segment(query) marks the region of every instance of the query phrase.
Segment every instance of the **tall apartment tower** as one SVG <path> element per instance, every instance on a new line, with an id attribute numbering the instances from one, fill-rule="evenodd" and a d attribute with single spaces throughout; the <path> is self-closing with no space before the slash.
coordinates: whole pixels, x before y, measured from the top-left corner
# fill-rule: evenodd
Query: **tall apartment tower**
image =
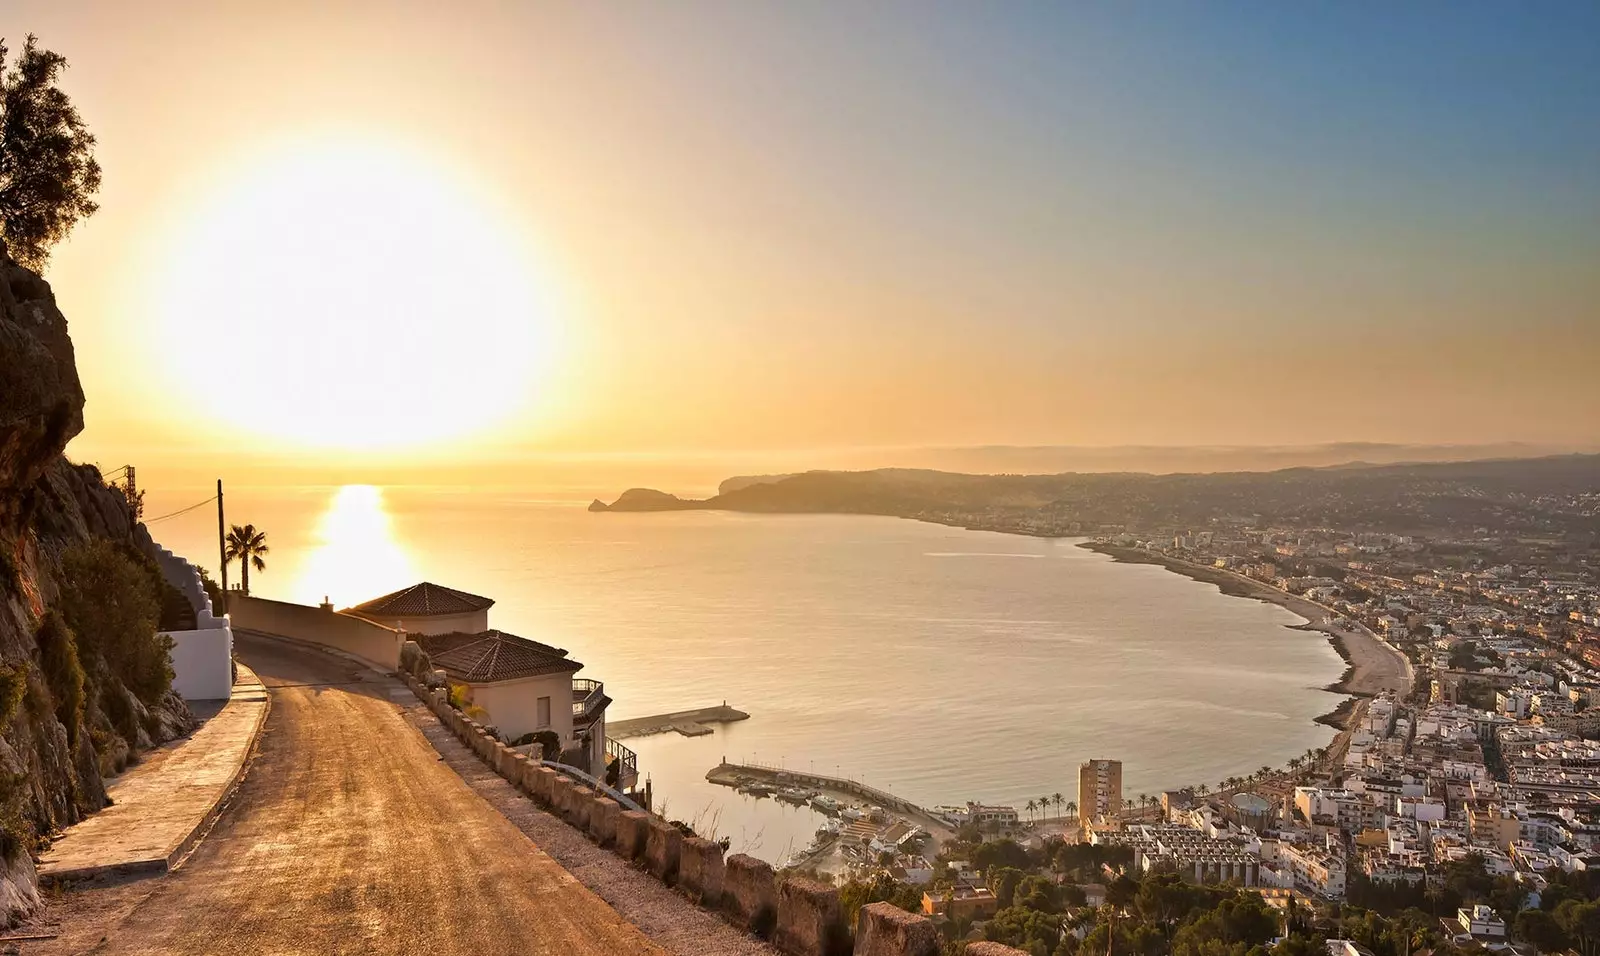
<path id="1" fill-rule="evenodd" d="M 1092 759 L 1082 763 L 1079 770 L 1078 811 L 1080 823 L 1085 826 L 1096 820 L 1117 814 L 1122 809 L 1122 765 L 1120 760 L 1104 759 Z"/>

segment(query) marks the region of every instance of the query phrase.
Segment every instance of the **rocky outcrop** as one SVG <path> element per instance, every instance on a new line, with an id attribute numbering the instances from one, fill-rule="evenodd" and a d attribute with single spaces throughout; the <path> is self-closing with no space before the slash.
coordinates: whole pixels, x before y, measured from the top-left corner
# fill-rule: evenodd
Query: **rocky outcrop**
<path id="1" fill-rule="evenodd" d="M 30 854 L 53 832 L 106 805 L 104 777 L 123 768 L 136 752 L 189 730 L 193 721 L 182 699 L 171 693 L 151 704 L 140 700 L 116 674 L 96 661 L 83 661 L 82 716 L 75 735 L 57 718 L 58 700 L 44 671 L 36 636 L 61 595 L 61 560 L 70 547 L 97 538 L 109 539 L 133 554 L 154 555 L 154 546 L 121 492 L 107 486 L 93 466 L 69 464 L 62 455 L 67 442 L 83 429 L 84 396 L 66 323 L 47 282 L 9 258 L 0 244 L 0 495 L 0 925 L 14 922 L 38 903 Z"/>
<path id="2" fill-rule="evenodd" d="M 674 495 L 653 489 L 641 488 L 634 488 L 626 491 L 614 502 L 608 506 L 598 500 L 589 507 L 589 511 L 632 512 L 638 511 L 649 512 L 698 509 L 705 506 L 701 501 L 681 499 Z"/>

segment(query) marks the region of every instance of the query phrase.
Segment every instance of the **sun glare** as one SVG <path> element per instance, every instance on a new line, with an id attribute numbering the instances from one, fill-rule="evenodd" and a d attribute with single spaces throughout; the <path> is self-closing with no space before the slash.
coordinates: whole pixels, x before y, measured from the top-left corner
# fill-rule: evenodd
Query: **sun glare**
<path id="1" fill-rule="evenodd" d="M 557 356 L 558 336 L 549 290 L 515 224 L 459 181 L 459 174 L 405 150 L 368 145 L 322 144 L 274 153 L 230 176 L 223 188 L 197 202 L 197 213 L 175 245 L 165 279 L 157 288 L 164 357 L 181 369 L 212 368 L 211 377 L 187 375 L 193 407 L 207 409 L 220 425 L 296 446 L 400 449 L 468 437 L 531 409 Z"/>
<path id="2" fill-rule="evenodd" d="M 415 572 L 408 552 L 395 535 L 381 488 L 368 485 L 345 485 L 334 493 L 315 530 L 315 544 L 296 576 L 293 591 L 298 599 L 316 604 L 326 596 L 339 608 L 375 597 L 414 582 Z"/>

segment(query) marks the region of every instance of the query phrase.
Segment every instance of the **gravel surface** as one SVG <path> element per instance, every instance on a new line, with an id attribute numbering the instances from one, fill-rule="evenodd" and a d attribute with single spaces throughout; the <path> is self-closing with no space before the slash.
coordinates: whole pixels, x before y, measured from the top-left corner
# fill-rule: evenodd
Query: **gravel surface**
<path id="1" fill-rule="evenodd" d="M 545 853 L 446 764 L 399 707 L 416 702 L 404 685 L 325 654 L 241 634 L 239 656 L 254 667 L 273 695 L 273 705 L 248 773 L 215 827 L 179 870 L 163 878 L 72 893 L 52 904 L 46 918 L 60 922 L 62 938 L 26 946 L 25 953 L 305 954 L 659 954 L 665 951 Z M 646 910 L 658 932 L 669 935 L 705 916 L 679 899 L 680 920 L 674 922 L 664 901 Z M 696 953 L 752 951 L 694 945 Z"/>
<path id="2" fill-rule="evenodd" d="M 437 749 L 445 762 L 478 794 L 577 879 L 668 952 L 685 956 L 775 956 L 777 950 L 697 907 L 647 873 L 592 843 L 587 837 L 559 819 L 538 809 L 530 799 L 486 766 L 418 701 L 405 709 L 406 716 Z"/>

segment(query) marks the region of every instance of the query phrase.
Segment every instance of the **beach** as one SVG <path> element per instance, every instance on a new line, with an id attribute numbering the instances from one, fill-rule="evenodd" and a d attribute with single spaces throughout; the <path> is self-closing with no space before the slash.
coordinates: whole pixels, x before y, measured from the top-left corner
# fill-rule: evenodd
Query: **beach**
<path id="1" fill-rule="evenodd" d="M 1297 629 L 1320 631 L 1326 635 L 1347 666 L 1344 675 L 1329 690 L 1361 697 L 1371 697 L 1387 690 L 1402 694 L 1410 691 L 1414 678 L 1413 667 L 1403 654 L 1356 621 L 1341 626 L 1331 622 L 1341 618 L 1334 610 L 1303 597 L 1282 591 L 1272 586 L 1225 569 L 1195 563 L 1139 549 L 1085 541 L 1081 547 L 1107 555 L 1120 562 L 1156 564 L 1195 580 L 1217 585 L 1224 594 L 1255 599 L 1279 605 L 1308 620 Z M 1343 717 L 1351 711 L 1351 702 L 1347 701 L 1337 710 L 1323 718 L 1323 722 L 1343 727 Z"/>

